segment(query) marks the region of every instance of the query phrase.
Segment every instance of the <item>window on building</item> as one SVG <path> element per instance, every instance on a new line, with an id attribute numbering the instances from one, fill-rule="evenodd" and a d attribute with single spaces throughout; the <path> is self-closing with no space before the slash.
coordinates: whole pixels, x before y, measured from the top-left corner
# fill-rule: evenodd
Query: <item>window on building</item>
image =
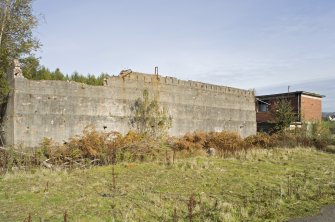
<path id="1" fill-rule="evenodd" d="M 258 101 L 258 112 L 268 112 L 269 110 L 269 105 L 267 101 Z"/>

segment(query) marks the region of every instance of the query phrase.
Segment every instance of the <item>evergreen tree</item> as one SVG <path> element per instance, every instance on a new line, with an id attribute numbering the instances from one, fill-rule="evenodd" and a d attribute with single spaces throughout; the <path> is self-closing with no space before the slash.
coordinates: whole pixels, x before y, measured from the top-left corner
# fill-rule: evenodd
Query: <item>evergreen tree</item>
<path id="1" fill-rule="evenodd" d="M 28 79 L 34 79 L 39 68 L 40 68 L 39 61 L 38 59 L 32 56 L 30 56 L 21 60 L 21 66 L 24 77 Z"/>
<path id="2" fill-rule="evenodd" d="M 42 68 L 38 71 L 34 77 L 34 80 L 51 80 L 52 78 L 52 76 L 50 70 L 46 68 L 43 65 Z"/>
<path id="3" fill-rule="evenodd" d="M 274 118 L 275 122 L 275 131 L 282 131 L 286 129 L 290 126 L 291 123 L 295 121 L 295 116 L 293 110 L 293 108 L 290 101 L 286 99 L 281 99 L 274 103 L 274 107 L 271 110 L 271 112 Z"/>
<path id="4" fill-rule="evenodd" d="M 54 71 L 53 76 L 53 78 L 51 79 L 56 80 L 64 80 L 64 76 L 62 72 L 61 72 L 59 68 L 58 68 Z"/>

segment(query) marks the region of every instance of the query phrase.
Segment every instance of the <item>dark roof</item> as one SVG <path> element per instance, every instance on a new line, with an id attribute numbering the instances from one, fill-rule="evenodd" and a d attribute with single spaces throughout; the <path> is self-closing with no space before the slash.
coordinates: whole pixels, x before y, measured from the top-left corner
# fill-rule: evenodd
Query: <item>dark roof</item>
<path id="1" fill-rule="evenodd" d="M 311 96 L 320 98 L 324 98 L 326 96 L 315 93 L 303 91 L 294 91 L 296 92 L 291 92 L 275 94 L 263 95 L 259 95 L 255 97 L 257 98 L 274 97 L 285 97 L 289 96 L 298 95 L 298 94 Z"/>

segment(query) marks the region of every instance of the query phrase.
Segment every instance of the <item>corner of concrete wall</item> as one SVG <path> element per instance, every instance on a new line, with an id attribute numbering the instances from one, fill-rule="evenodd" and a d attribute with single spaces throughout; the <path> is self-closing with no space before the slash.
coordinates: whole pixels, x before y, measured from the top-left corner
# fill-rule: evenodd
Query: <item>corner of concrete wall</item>
<path id="1" fill-rule="evenodd" d="M 6 104 L 4 104 L 4 114 L 2 119 L 2 123 L 1 136 L 5 145 L 14 145 L 14 89 L 11 89 L 10 92 L 9 96 L 8 94 L 8 99 Z"/>
<path id="2" fill-rule="evenodd" d="M 1 121 L 0 125 L 1 127 L 0 132 L 4 145 L 8 146 L 13 145 L 14 145 L 14 107 L 15 87 L 15 79 L 12 72 L 8 72 L 7 75 L 7 80 L 10 90 L 9 95 L 8 93 L 7 101 L 2 105 L 1 110 Z"/>

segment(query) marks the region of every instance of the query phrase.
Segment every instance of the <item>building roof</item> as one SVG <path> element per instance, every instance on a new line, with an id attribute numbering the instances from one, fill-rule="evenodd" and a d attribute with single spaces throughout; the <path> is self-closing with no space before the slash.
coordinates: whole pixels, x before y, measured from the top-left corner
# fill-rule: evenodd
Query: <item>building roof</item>
<path id="1" fill-rule="evenodd" d="M 291 92 L 275 94 L 263 95 L 259 95 L 255 97 L 257 98 L 274 97 L 286 97 L 296 95 L 298 94 L 311 96 L 313 97 L 324 98 L 325 96 L 323 95 L 311 92 L 303 91 L 294 91 L 296 92 Z"/>

